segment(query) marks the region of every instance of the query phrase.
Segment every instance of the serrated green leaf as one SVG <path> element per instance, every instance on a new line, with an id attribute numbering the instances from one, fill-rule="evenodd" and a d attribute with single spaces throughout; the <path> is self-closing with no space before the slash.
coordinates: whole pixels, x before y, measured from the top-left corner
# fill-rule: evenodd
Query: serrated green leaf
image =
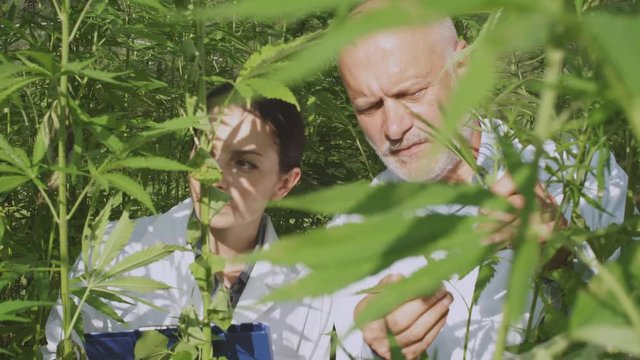
<path id="1" fill-rule="evenodd" d="M 184 350 L 180 350 L 176 349 L 176 351 L 173 356 L 172 360 L 191 360 L 197 357 L 197 351 L 194 346 L 194 351 Z M 183 343 L 182 342 L 177 345 L 180 346 L 185 343 Z M 184 347 L 184 345 L 180 348 Z"/>
<path id="2" fill-rule="evenodd" d="M 31 178 L 21 175 L 12 175 L 8 176 L 4 176 L 0 177 L 0 193 L 8 192 L 29 181 Z"/>
<path id="3" fill-rule="evenodd" d="M 158 290 L 165 290 L 170 288 L 170 286 L 162 282 L 145 277 L 127 276 L 116 276 L 107 280 L 98 282 L 94 288 L 98 289 L 111 287 L 127 291 L 142 293 L 150 292 Z"/>
<path id="4" fill-rule="evenodd" d="M 33 165 L 40 163 L 40 162 L 44 156 L 49 145 L 49 139 L 46 133 L 46 122 L 42 122 L 38 127 L 38 131 L 36 136 L 35 143 L 33 148 L 32 159 L 31 161 Z"/>
<path id="5" fill-rule="evenodd" d="M 640 44 L 635 41 L 627 41 L 627 34 L 635 34 L 640 32 L 640 19 L 636 16 L 618 15 L 608 14 L 604 12 L 599 12 L 584 18 L 583 30 L 594 40 L 591 45 L 593 50 L 601 55 L 604 60 L 603 65 L 608 80 L 616 96 L 616 100 L 624 107 L 637 139 L 640 139 L 640 74 L 633 59 L 640 56 Z"/>
<path id="6" fill-rule="evenodd" d="M 134 355 L 136 360 L 163 360 L 169 356 L 167 349 L 168 343 L 168 338 L 159 332 L 154 330 L 150 331 L 144 331 L 136 343 L 134 350 Z"/>
<path id="7" fill-rule="evenodd" d="M 0 245 L 2 244 L 2 240 L 3 240 L 6 228 L 4 215 L 0 213 Z M 4 287 L 2 284 L 2 280 L 0 276 L 0 289 L 1 291 Z"/>
<path id="8" fill-rule="evenodd" d="M 17 174 L 21 175 L 24 174 L 21 170 L 15 167 L 8 165 L 4 164 L 0 164 L 0 173 L 4 173 Z"/>
<path id="9" fill-rule="evenodd" d="M 278 99 L 289 103 L 295 105 L 299 111 L 300 107 L 295 96 L 288 87 L 278 81 L 260 78 L 251 78 L 253 79 L 245 80 L 245 83 L 256 91 L 257 93 L 266 98 L 273 99 Z"/>
<path id="10" fill-rule="evenodd" d="M 486 234 L 476 229 L 479 219 L 474 217 L 468 217 L 452 215 L 435 215 L 411 218 L 399 213 L 374 217 L 362 223 L 345 225 L 327 229 L 316 229 L 303 234 L 288 235 L 265 251 L 248 258 L 252 260 L 263 260 L 282 265 L 304 264 L 312 270 L 311 274 L 292 286 L 286 286 L 267 297 L 273 300 L 284 300 L 289 296 L 299 299 L 306 295 L 311 296 L 331 293 L 368 275 L 372 275 L 384 269 L 397 260 L 410 256 L 422 255 L 427 256 L 436 251 L 446 251 L 457 252 L 461 249 L 475 249 Z"/>
<path id="11" fill-rule="evenodd" d="M 155 170 L 174 171 L 189 171 L 194 170 L 188 166 L 174 160 L 160 157 L 154 157 L 150 156 L 148 157 L 132 157 L 121 160 L 114 163 L 109 166 L 111 169 L 118 168 L 149 169 Z"/>
<path id="12" fill-rule="evenodd" d="M 36 307 L 45 306 L 50 306 L 54 304 L 50 302 L 40 301 L 9 300 L 11 301 L 0 302 L 0 321 L 6 321 L 3 319 L 8 319 L 8 317 L 20 312 Z"/>
<path id="13" fill-rule="evenodd" d="M 525 240 L 516 250 L 509 280 L 509 284 L 506 301 L 506 306 L 510 308 L 508 321 L 512 323 L 520 319 L 527 305 L 526 301 L 527 295 L 531 290 L 533 277 L 538 260 L 540 256 L 540 244 L 534 239 L 530 238 Z"/>
<path id="14" fill-rule="evenodd" d="M 212 274 L 210 270 L 210 267 L 206 260 L 201 256 L 199 256 L 190 264 L 189 268 L 201 292 L 205 293 L 209 293 L 212 288 Z"/>
<path id="15" fill-rule="evenodd" d="M 69 72 L 75 74 L 79 74 L 86 68 L 92 64 L 96 59 L 95 57 L 80 61 L 78 61 L 68 62 L 65 67 L 65 72 Z"/>
<path id="16" fill-rule="evenodd" d="M 11 164 L 24 171 L 30 166 L 29 161 L 24 151 L 19 151 L 20 149 L 12 147 L 8 142 L 4 136 L 0 133 L 0 159 L 10 163 Z"/>
<path id="17" fill-rule="evenodd" d="M 213 75 L 211 75 L 204 78 L 208 81 L 215 83 L 228 83 L 233 84 L 233 81 L 232 81 L 221 76 Z"/>
<path id="18" fill-rule="evenodd" d="M 211 128 L 211 124 L 206 116 L 189 116 L 183 117 L 176 118 L 156 124 L 150 129 L 140 134 L 140 137 L 144 139 L 150 139 L 169 133 L 176 131 L 183 130 L 193 127 L 200 129 L 208 130 Z"/>
<path id="19" fill-rule="evenodd" d="M 99 297 L 92 293 L 86 298 L 85 302 L 92 307 L 101 313 L 119 322 L 120 323 L 124 323 L 124 319 L 123 319 L 117 314 L 113 308 L 106 303 Z"/>
<path id="20" fill-rule="evenodd" d="M 576 341 L 581 341 L 599 345 L 605 348 L 636 356 L 640 356 L 640 343 L 638 340 L 638 333 L 630 326 L 617 326 L 605 324 L 595 324 L 571 330 L 571 338 Z"/>
<path id="21" fill-rule="evenodd" d="M 160 243 L 156 243 L 151 246 L 130 255 L 120 260 L 102 275 L 103 277 L 108 278 L 119 275 L 126 272 L 131 271 L 159 260 L 169 255 L 175 251 L 182 249 L 179 247 Z"/>
<path id="22" fill-rule="evenodd" d="M 105 234 L 113 205 L 113 198 L 110 198 L 107 203 L 95 219 L 90 233 L 88 237 L 83 237 L 82 242 L 82 257 L 85 268 L 88 272 L 96 268 L 98 261 L 98 249 L 106 239 L 105 238 Z M 95 250 L 91 253 L 92 257 L 89 259 L 91 247 Z"/>
<path id="23" fill-rule="evenodd" d="M 120 153 L 124 151 L 125 147 L 124 143 L 114 134 L 106 128 L 98 126 L 86 126 L 96 137 L 99 141 L 107 147 L 111 152 L 116 153 Z"/>
<path id="24" fill-rule="evenodd" d="M 472 298 L 472 303 L 476 304 L 480 296 L 486 287 L 495 275 L 496 271 L 496 266 L 499 260 L 499 257 L 494 255 L 489 260 L 485 262 L 479 267 L 478 274 Z"/>
<path id="25" fill-rule="evenodd" d="M 135 3 L 141 5 L 150 7 L 158 10 L 162 10 L 166 11 L 168 9 L 160 1 L 156 0 L 133 0 L 130 2 Z"/>
<path id="26" fill-rule="evenodd" d="M 31 50 L 21 50 L 18 57 L 22 60 L 24 64 L 28 66 L 31 70 L 39 72 L 43 72 L 47 75 L 57 72 L 59 65 L 54 57 L 53 53 Z M 26 59 L 23 55 L 25 55 L 35 60 L 40 63 L 42 67 L 31 62 Z"/>
<path id="27" fill-rule="evenodd" d="M 125 210 L 119 220 L 116 224 L 106 240 L 101 246 L 99 256 L 96 262 L 95 261 L 96 267 L 95 269 L 101 272 L 105 272 L 106 266 L 111 263 L 122 250 L 129 240 L 134 228 L 134 223 L 130 220 L 126 211 Z"/>
<path id="28" fill-rule="evenodd" d="M 273 206 L 324 214 L 348 214 L 352 213 L 366 215 L 389 211 L 397 211 L 402 212 L 424 208 L 433 205 L 455 204 L 464 205 L 475 205 L 494 210 L 508 210 L 509 206 L 504 199 L 495 196 L 483 188 L 476 186 L 435 183 L 426 185 L 421 183 L 394 183 L 372 186 L 364 182 L 356 182 L 345 185 L 336 186 L 297 196 L 291 196 L 272 204 Z"/>
<path id="29" fill-rule="evenodd" d="M 0 78 L 4 79 L 8 79 L 11 76 L 19 72 L 21 72 L 27 70 L 27 68 L 23 66 L 16 64 L 12 62 L 8 62 L 0 64 Z"/>
<path id="30" fill-rule="evenodd" d="M 300 1 L 278 0 L 245 0 L 232 3 L 222 4 L 215 7 L 202 10 L 194 16 L 204 19 L 208 19 L 232 17 L 238 17 L 254 19 L 272 19 L 276 17 L 298 17 L 311 12 L 320 11 L 329 11 L 336 8 L 341 5 L 355 4 L 358 0 L 318 0 Z"/>
<path id="31" fill-rule="evenodd" d="M 381 293 L 377 294 L 367 306 L 362 311 L 356 319 L 356 324 L 362 324 L 380 318 L 391 311 L 399 305 L 410 299 L 431 295 L 442 287 L 443 282 L 449 279 L 455 274 L 466 274 L 478 264 L 485 257 L 492 252 L 489 248 L 484 248 L 478 243 L 469 242 L 469 246 L 459 249 L 454 253 L 449 253 L 445 259 L 431 262 L 426 266 L 400 282 L 387 285 Z"/>
<path id="32" fill-rule="evenodd" d="M 40 77 L 26 77 L 24 78 L 9 78 L 2 81 L 6 81 L 2 87 L 0 91 L 0 104 L 8 97 L 23 87 L 35 81 L 40 79 Z"/>
<path id="33" fill-rule="evenodd" d="M 80 75 L 104 82 L 113 84 L 118 85 L 124 85 L 124 83 L 120 81 L 113 79 L 129 73 L 128 71 L 126 72 L 113 73 L 104 71 L 89 69 L 83 69 L 80 71 Z"/>
<path id="34" fill-rule="evenodd" d="M 122 191 L 126 193 L 139 201 L 149 209 L 155 213 L 156 211 L 151 199 L 149 195 L 142 186 L 126 175 L 113 173 L 99 175 L 102 179 L 107 180 L 109 184 Z"/>

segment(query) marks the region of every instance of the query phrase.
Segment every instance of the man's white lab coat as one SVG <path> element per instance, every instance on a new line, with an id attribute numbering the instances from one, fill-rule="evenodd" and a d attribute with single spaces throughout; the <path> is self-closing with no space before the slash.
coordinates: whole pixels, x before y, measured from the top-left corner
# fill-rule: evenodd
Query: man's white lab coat
<path id="1" fill-rule="evenodd" d="M 469 340 L 465 359 L 478 360 L 493 358 L 498 330 L 500 326 L 513 253 L 510 249 L 498 252 L 500 259 L 494 276 L 470 312 L 470 306 L 479 268 L 477 267 L 461 280 L 457 275 L 442 285 L 453 295 L 454 300 L 450 307 L 446 323 L 439 335 L 428 349 L 429 359 L 460 360 L 465 358 L 464 346 L 468 318 L 469 322 Z M 337 293 L 333 299 L 334 316 L 338 338 L 342 340 L 342 348 L 338 348 L 337 360 L 351 359 L 344 350 L 356 359 L 373 359 L 373 354 L 364 341 L 361 332 L 357 330 L 349 332 L 353 327 L 353 313 L 355 305 L 366 295 L 356 295 L 357 292 L 376 285 L 385 275 L 395 273 L 407 276 L 428 264 L 423 256 L 415 256 L 398 261 L 384 271 L 353 284 Z M 605 174 L 603 191 L 599 192 L 596 178 L 593 173 L 588 176 L 583 188 L 584 194 L 596 200 L 609 214 L 595 209 L 582 198 L 578 207 L 589 229 L 601 228 L 613 223 L 621 223 L 624 219 L 627 179 L 626 174 L 611 155 Z M 504 133 L 509 130 L 501 123 L 496 121 L 482 121 L 483 129 L 477 164 L 500 178 L 504 172 L 495 133 Z M 561 183 L 544 169 L 545 165 L 556 170 L 558 165 L 550 160 L 540 164 L 539 181 L 546 186 L 546 190 L 555 199 L 557 204 L 562 204 L 563 194 Z M 530 314 L 526 313 L 519 323 L 509 329 L 507 344 L 521 343 Z M 477 216 L 477 207 L 439 206 L 430 209 L 440 213 L 454 213 L 464 216 Z M 560 157 L 553 142 L 548 141 L 543 146 L 547 153 L 565 163 L 571 163 L 572 159 L 565 155 Z M 403 180 L 387 169 L 374 180 L 373 184 Z M 532 161 L 534 153 L 533 147 L 524 147 L 516 140 L 513 145 L 521 152 L 523 161 Z M 333 226 L 358 220 L 359 215 L 345 215 L 334 220 Z M 566 217 L 570 218 L 571 205 L 562 208 Z M 594 170 L 598 163 L 597 155 L 591 163 Z M 530 293 L 526 303 L 531 304 L 532 297 Z M 533 319 L 538 318 L 540 314 L 536 312 Z M 543 305 L 538 303 L 537 310 Z"/>

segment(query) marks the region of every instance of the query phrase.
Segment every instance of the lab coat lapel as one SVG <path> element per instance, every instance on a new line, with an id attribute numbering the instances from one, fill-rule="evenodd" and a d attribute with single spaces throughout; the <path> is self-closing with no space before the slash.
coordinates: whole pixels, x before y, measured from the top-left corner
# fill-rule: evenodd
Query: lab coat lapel
<path id="1" fill-rule="evenodd" d="M 264 322 L 270 326 L 272 337 L 282 338 L 286 332 L 287 341 L 298 344 L 299 340 L 290 339 L 293 334 L 299 338 L 304 335 L 305 320 L 308 316 L 309 308 L 304 302 L 295 303 L 291 302 L 262 302 L 263 298 L 282 286 L 292 283 L 302 275 L 301 269 L 293 267 L 276 266 L 268 262 L 256 262 L 253 268 L 248 282 L 242 294 L 234 312 L 233 323 L 254 322 Z M 271 243 L 277 241 L 277 236 L 269 218 L 265 235 L 264 248 L 268 248 Z"/>

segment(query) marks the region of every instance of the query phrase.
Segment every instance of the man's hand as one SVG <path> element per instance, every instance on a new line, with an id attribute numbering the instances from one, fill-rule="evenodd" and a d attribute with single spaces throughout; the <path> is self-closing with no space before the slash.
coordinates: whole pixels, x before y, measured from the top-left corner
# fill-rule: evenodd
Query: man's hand
<path id="1" fill-rule="evenodd" d="M 387 335 L 388 331 L 394 335 L 403 355 L 408 359 L 415 359 L 422 355 L 435 339 L 445 324 L 450 305 L 454 298 L 447 290 L 442 289 L 432 295 L 411 300 L 401 305 L 383 318 L 365 324 L 361 329 L 365 341 L 373 351 L 385 359 L 391 359 L 391 350 Z M 376 294 L 369 294 L 357 304 L 354 313 L 355 318 L 361 312 L 362 308 L 374 298 Z M 391 273 L 381 280 L 378 284 L 387 284 L 401 280 L 403 276 Z"/>
<path id="2" fill-rule="evenodd" d="M 536 183 L 534 190 L 536 201 L 538 205 L 538 211 L 534 211 L 530 216 L 530 221 L 529 226 L 533 227 L 537 234 L 538 241 L 542 243 L 547 241 L 550 237 L 554 229 L 566 227 L 566 220 L 560 212 L 558 206 L 555 201 L 543 188 L 540 183 Z M 491 229 L 492 235 L 485 240 L 490 243 L 505 242 L 508 246 L 515 236 L 520 225 L 520 215 L 517 213 L 508 213 L 494 212 L 481 210 L 481 214 L 486 215 L 496 220 L 496 225 Z M 504 198 L 517 210 L 521 210 L 524 208 L 526 199 L 522 194 L 518 192 L 516 185 L 509 173 L 505 175 L 496 181 L 490 188 L 492 192 Z"/>

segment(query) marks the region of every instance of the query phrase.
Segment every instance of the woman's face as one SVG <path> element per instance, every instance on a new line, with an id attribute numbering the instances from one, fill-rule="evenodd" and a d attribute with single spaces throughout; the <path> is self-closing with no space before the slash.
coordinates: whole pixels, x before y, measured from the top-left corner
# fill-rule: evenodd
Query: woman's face
<path id="1" fill-rule="evenodd" d="M 223 111 L 216 123 L 212 154 L 218 163 L 223 173 L 222 180 L 215 186 L 230 196 L 230 200 L 211 221 L 211 228 L 225 229 L 255 221 L 259 221 L 268 202 L 284 197 L 300 178 L 300 168 L 294 168 L 288 173 L 284 174 L 279 171 L 279 154 L 275 131 L 264 121 L 249 112 L 237 106 L 230 106 Z M 190 178 L 190 188 L 194 204 L 197 204 L 200 197 L 200 183 Z"/>

